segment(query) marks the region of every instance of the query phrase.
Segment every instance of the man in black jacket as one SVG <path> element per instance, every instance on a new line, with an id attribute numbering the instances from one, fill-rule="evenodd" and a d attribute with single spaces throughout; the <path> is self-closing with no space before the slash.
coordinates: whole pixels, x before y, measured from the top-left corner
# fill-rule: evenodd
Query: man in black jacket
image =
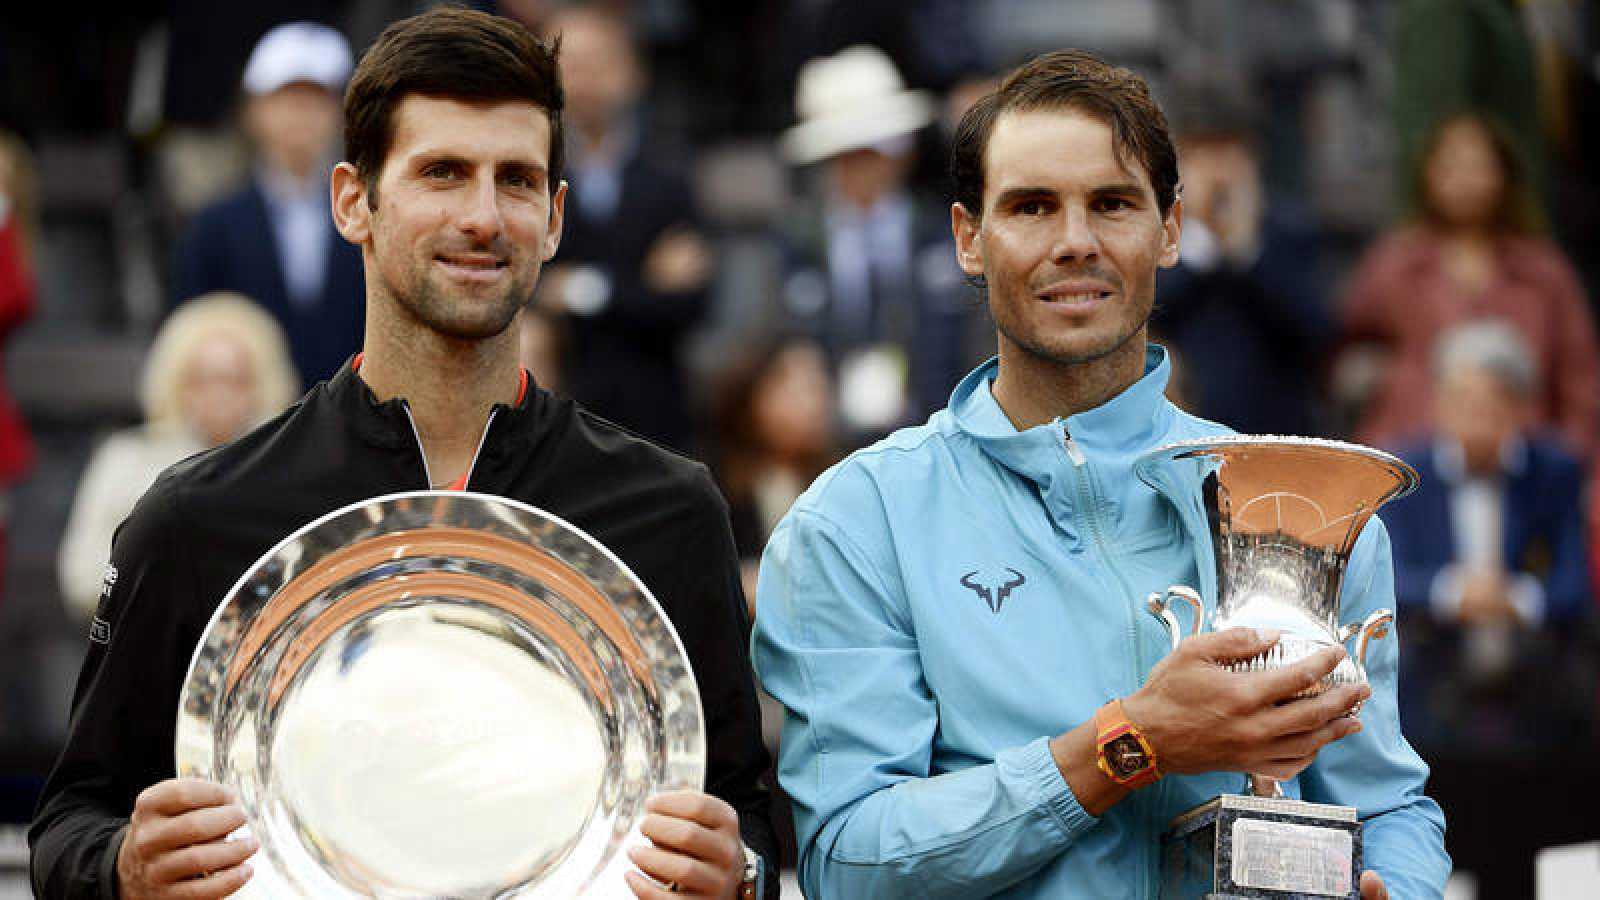
<path id="1" fill-rule="evenodd" d="M 88 656 L 76 690 L 71 731 L 30 833 L 34 888 L 42 898 L 215 898 L 235 892 L 249 879 L 253 839 L 226 839 L 245 819 L 229 792 L 217 784 L 172 778 L 175 707 L 190 654 L 214 608 L 245 568 L 290 531 L 326 512 L 377 494 L 428 487 L 466 488 L 527 501 L 565 518 L 611 548 L 650 587 L 679 631 L 700 685 L 708 731 L 707 793 L 670 793 L 652 798 L 641 827 L 654 846 L 636 848 L 630 858 L 656 882 L 630 871 L 627 884 L 640 898 L 753 896 L 754 854 L 772 859 L 772 834 L 757 779 L 766 766 L 745 646 L 746 624 L 726 510 L 703 467 L 649 444 L 527 384 L 511 323 L 559 242 L 565 194 L 561 176 L 560 91 L 553 51 L 505 19 L 445 8 L 394 25 L 365 54 L 345 99 L 346 157 L 332 177 L 334 217 L 342 236 L 363 249 L 367 302 L 365 351 L 279 418 L 234 443 L 187 460 L 165 473 L 118 532 Z"/>

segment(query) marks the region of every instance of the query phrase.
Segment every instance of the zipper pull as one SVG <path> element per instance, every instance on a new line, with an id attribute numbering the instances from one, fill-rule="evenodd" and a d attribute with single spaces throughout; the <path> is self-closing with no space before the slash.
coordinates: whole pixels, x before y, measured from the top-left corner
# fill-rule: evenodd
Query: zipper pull
<path id="1" fill-rule="evenodd" d="M 1066 452 L 1073 463 L 1075 467 L 1082 467 L 1086 462 L 1086 458 L 1079 447 L 1072 438 L 1070 434 L 1063 428 L 1064 443 Z"/>

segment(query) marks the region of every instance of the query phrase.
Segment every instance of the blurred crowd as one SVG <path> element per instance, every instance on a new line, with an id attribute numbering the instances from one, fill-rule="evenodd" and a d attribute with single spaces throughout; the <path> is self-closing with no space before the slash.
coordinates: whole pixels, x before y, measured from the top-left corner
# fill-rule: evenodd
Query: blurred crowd
<path id="1" fill-rule="evenodd" d="M 562 39 L 569 193 L 564 240 L 519 322 L 525 364 L 539 385 L 712 466 L 728 499 L 752 602 L 755 565 L 768 533 L 809 481 L 847 452 L 942 407 L 957 379 L 994 352 L 992 325 L 954 261 L 944 166 L 953 125 L 1000 71 L 1044 49 L 1083 46 L 1140 71 L 1155 85 L 1179 143 L 1183 209 L 1182 263 L 1160 279 L 1151 333 L 1173 351 L 1179 405 L 1245 432 L 1343 437 L 1394 450 L 1423 474 L 1419 491 L 1388 507 L 1404 653 L 1402 716 L 1409 737 L 1434 767 L 1459 866 L 1482 872 L 1484 896 L 1508 896 L 1470 823 L 1518 801 L 1482 791 L 1472 775 L 1600 750 L 1595 591 L 1600 564 L 1600 376 L 1596 360 L 1600 122 L 1600 8 L 1586 0 L 706 0 L 507 0 L 479 5 Z M 128 4 L 90 22 L 31 13 L 0 30 L 0 319 L 6 386 L 0 389 L 0 579 L 0 816 L 20 821 L 60 729 L 114 526 L 163 467 L 271 416 L 359 350 L 362 324 L 361 254 L 336 236 L 328 211 L 328 169 L 340 159 L 341 95 L 355 55 L 387 23 L 427 5 L 407 0 Z"/>

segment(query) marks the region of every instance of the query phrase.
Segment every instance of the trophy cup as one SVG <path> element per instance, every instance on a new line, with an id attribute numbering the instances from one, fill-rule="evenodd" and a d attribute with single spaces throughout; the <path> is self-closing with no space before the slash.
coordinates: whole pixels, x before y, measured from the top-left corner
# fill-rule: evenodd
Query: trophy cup
<path id="1" fill-rule="evenodd" d="M 559 518 L 506 498 L 463 492 L 423 491 L 364 500 L 308 524 L 271 549 L 235 584 L 200 639 L 181 693 L 176 742 L 177 772 L 231 785 L 261 846 L 242 896 L 281 898 L 564 898 L 625 895 L 626 847 L 645 842 L 637 827 L 646 798 L 661 790 L 702 788 L 706 740 L 698 692 L 679 638 L 646 587 L 607 548 Z"/>
<path id="2" fill-rule="evenodd" d="M 1291 665 L 1323 648 L 1358 638 L 1355 652 L 1301 696 L 1315 696 L 1342 684 L 1365 683 L 1366 645 L 1387 633 L 1393 611 L 1378 610 L 1359 623 L 1341 624 L 1338 594 L 1358 534 L 1381 504 L 1412 491 L 1418 481 L 1415 471 L 1393 456 L 1361 445 L 1307 438 L 1238 435 L 1180 442 L 1150 452 L 1134 463 L 1137 476 L 1172 502 L 1192 533 L 1210 539 L 1209 555 L 1200 547 L 1202 588 L 1217 601 L 1208 616 L 1201 590 L 1180 584 L 1150 595 L 1147 607 L 1166 625 L 1175 649 L 1184 634 L 1176 610 L 1187 606 L 1196 632 L 1243 626 L 1278 629 L 1282 637 L 1261 657 L 1234 664 L 1239 671 L 1259 671 Z M 1163 840 L 1163 898 L 1226 900 L 1245 898 L 1359 897 L 1361 836 L 1355 808 L 1288 799 L 1272 778 L 1249 775 L 1246 795 L 1222 795 L 1175 818 Z"/>

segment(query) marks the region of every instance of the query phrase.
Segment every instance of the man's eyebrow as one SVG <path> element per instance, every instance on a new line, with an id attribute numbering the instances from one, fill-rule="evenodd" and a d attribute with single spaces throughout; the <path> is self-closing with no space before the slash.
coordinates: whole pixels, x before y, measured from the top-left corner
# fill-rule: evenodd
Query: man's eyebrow
<path id="1" fill-rule="evenodd" d="M 1049 188 L 1038 186 L 1020 186 L 1003 190 L 997 196 L 994 204 L 998 207 L 1007 205 L 1021 200 L 1055 196 L 1057 192 Z"/>
<path id="2" fill-rule="evenodd" d="M 547 176 L 548 172 L 547 167 L 541 163 L 529 160 L 506 160 L 495 164 L 498 172 L 514 172 L 533 175 L 543 178 Z"/>
<path id="3" fill-rule="evenodd" d="M 1114 182 L 1095 187 L 1091 192 L 1098 195 L 1122 194 L 1133 195 L 1142 195 L 1144 191 L 1143 186 L 1136 182 Z"/>

